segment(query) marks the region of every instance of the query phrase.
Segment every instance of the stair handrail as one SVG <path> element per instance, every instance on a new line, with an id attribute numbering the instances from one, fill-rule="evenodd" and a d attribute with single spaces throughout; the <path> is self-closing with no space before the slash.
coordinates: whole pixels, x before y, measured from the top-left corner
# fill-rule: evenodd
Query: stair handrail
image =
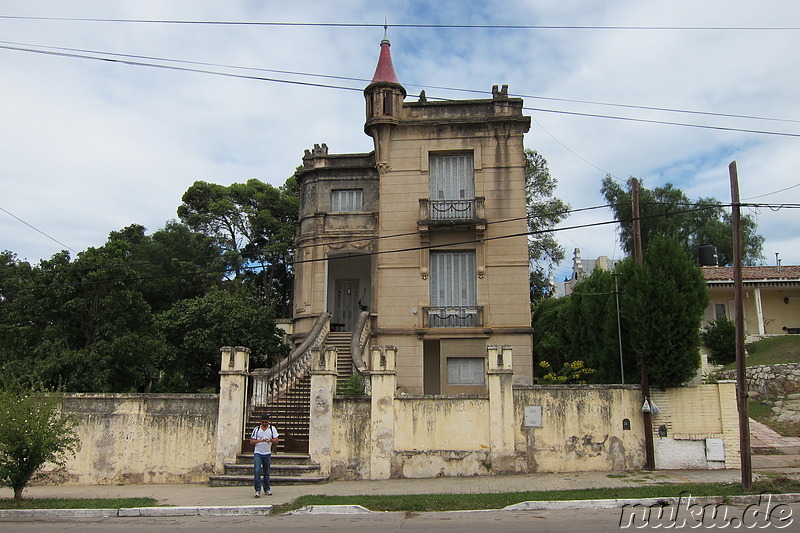
<path id="1" fill-rule="evenodd" d="M 282 395 L 304 376 L 306 372 L 311 366 L 311 348 L 322 346 L 330 331 L 330 323 L 331 313 L 323 312 L 317 319 L 314 325 L 301 344 L 296 347 L 288 357 L 280 361 L 270 369 L 256 369 L 251 371 L 251 375 L 259 377 L 261 382 L 266 382 L 267 387 L 266 396 L 269 402 Z M 254 390 L 254 401 L 260 391 Z M 254 382 L 254 389 L 260 388 Z"/>
<path id="2" fill-rule="evenodd" d="M 368 370 L 364 360 L 363 355 L 366 349 L 369 339 L 372 336 L 370 315 L 369 311 L 361 311 L 356 321 L 353 334 L 351 338 L 351 353 L 353 361 L 353 367 L 357 372 L 363 376 Z"/>

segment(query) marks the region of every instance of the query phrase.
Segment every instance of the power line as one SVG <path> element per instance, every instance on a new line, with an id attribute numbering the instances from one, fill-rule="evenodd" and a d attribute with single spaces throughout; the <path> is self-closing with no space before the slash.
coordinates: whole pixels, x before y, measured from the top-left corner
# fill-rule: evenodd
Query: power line
<path id="1" fill-rule="evenodd" d="M 296 85 L 361 92 L 364 89 L 328 84 L 324 84 L 249 75 L 236 74 L 200 69 L 116 59 L 83 55 L 79 54 L 41 50 L 4 45 L 0 45 L 0 49 L 5 49 L 47 55 L 93 60 L 130 65 L 222 76 L 226 77 L 246 79 Z M 522 107 L 526 110 L 585 117 L 609 119 L 663 125 L 667 125 L 735 132 L 800 138 L 800 133 L 779 132 L 686 123 L 637 118 L 549 109 L 530 107 Z M 427 97 L 433 99 L 451 101 L 445 98 Z"/>
<path id="2" fill-rule="evenodd" d="M 128 58 L 204 66 L 209 66 L 239 70 L 249 70 L 263 72 L 349 81 L 364 83 L 370 83 L 371 79 L 363 78 L 285 70 L 242 66 L 196 61 L 118 53 L 85 49 L 79 49 L 64 47 L 57 47 L 0 40 L 4 44 L 23 47 L 33 47 L 70 52 L 84 53 Z M 655 111 L 716 117 L 794 123 L 800 123 L 800 120 L 739 114 L 690 110 L 674 108 L 587 100 L 552 97 L 519 93 L 509 93 L 513 97 L 569 103 L 574 103 L 641 110 Z M 417 87 L 475 94 L 488 95 L 490 91 L 482 90 L 410 83 L 405 83 L 409 87 Z"/>
<path id="3" fill-rule="evenodd" d="M 0 19 L 38 21 L 88 22 L 151 24 L 199 25 L 262 26 L 355 28 L 382 28 L 387 27 L 398 28 L 449 29 L 490 29 L 513 30 L 601 30 L 624 31 L 798 31 L 800 27 L 788 26 L 634 26 L 612 25 L 531 25 L 509 24 L 436 24 L 408 23 L 388 24 L 384 23 L 330 22 L 288 22 L 266 21 L 229 21 L 207 20 L 149 19 L 91 18 L 64 17 L 16 16 L 0 16 Z"/>
<path id="4" fill-rule="evenodd" d="M 631 222 L 633 218 L 609 220 L 563 227 L 501 235 L 479 239 L 470 239 L 462 241 L 435 245 L 419 246 L 397 249 L 376 251 L 359 254 L 361 256 L 371 256 L 427 250 L 433 250 L 482 242 L 579 229 Z M 53 288 L 63 286 L 77 286 L 110 283 L 142 281 L 175 277 L 185 277 L 209 274 L 226 274 L 246 270 L 256 270 L 264 267 L 257 265 L 250 266 L 246 265 L 235 268 L 217 269 L 184 273 L 176 273 L 101 280 L 96 280 L 57 284 L 22 287 L 0 287 L 0 289 L 9 291 Z M 322 258 L 293 261 L 293 265 L 345 259 L 347 256 L 332 256 Z M 689 209 L 666 214 L 662 213 L 640 216 L 641 220 L 673 216 L 695 210 Z M 781 207 L 800 208 L 800 204 L 779 204 L 772 207 Z M 753 206 L 769 207 L 769 204 L 746 204 Z M 699 208 L 716 207 L 716 204 L 704 204 L 708 207 Z"/>
<path id="5" fill-rule="evenodd" d="M 0 207 L 0 211 L 1 210 L 10 216 L 34 230 L 62 246 L 71 251 L 77 253 L 75 250 L 51 236 L 22 219 L 12 213 L 4 208 Z"/>
<path id="6" fill-rule="evenodd" d="M 793 185 L 779 190 L 747 198 L 744 200 L 749 200 L 756 199 L 786 191 L 792 189 L 799 187 L 800 187 L 800 183 Z"/>
<path id="7" fill-rule="evenodd" d="M 539 108 L 523 107 L 524 110 L 588 117 L 637 122 L 664 125 L 668 125 L 725 131 L 748 133 L 779 136 L 794 137 L 800 138 L 800 133 L 777 132 L 771 131 L 746 129 L 686 123 L 629 117 L 625 117 L 558 110 L 554 110 Z"/>

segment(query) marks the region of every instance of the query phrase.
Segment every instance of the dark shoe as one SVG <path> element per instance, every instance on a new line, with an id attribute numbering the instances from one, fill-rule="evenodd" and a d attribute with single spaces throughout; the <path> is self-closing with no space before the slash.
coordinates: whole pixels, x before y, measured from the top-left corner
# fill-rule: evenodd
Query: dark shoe
<path id="1" fill-rule="evenodd" d="M 271 496 L 272 494 L 273 493 L 269 490 L 268 490 L 264 493 L 268 496 Z"/>
<path id="2" fill-rule="evenodd" d="M 255 498 L 259 498 L 261 495 L 262 494 L 258 491 L 256 491 L 254 496 Z"/>

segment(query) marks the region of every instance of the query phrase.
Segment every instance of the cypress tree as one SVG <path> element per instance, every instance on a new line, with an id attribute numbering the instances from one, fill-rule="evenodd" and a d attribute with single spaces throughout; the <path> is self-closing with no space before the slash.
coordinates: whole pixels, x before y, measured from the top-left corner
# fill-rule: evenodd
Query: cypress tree
<path id="1" fill-rule="evenodd" d="M 694 377 L 700 365 L 700 322 L 709 300 L 704 278 L 691 257 L 684 250 L 676 237 L 658 237 L 652 239 L 646 250 L 642 268 L 631 261 L 626 261 L 622 271 L 623 288 L 621 304 L 632 352 L 640 359 L 647 358 L 651 386 L 662 389 L 680 386 Z"/>

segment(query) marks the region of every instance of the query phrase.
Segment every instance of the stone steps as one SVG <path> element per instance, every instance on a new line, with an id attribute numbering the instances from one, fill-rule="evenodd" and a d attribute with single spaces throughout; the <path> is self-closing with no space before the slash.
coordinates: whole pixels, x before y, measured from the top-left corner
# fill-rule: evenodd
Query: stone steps
<path id="1" fill-rule="evenodd" d="M 271 485 L 313 484 L 324 483 L 329 480 L 328 476 L 324 476 L 319 473 L 319 465 L 312 462 L 307 454 L 293 454 L 273 453 L 270 472 L 270 479 Z M 227 486 L 252 486 L 254 478 L 253 454 L 243 453 L 237 455 L 236 464 L 225 464 L 223 475 L 213 475 L 209 477 L 209 485 L 214 487 Z"/>

